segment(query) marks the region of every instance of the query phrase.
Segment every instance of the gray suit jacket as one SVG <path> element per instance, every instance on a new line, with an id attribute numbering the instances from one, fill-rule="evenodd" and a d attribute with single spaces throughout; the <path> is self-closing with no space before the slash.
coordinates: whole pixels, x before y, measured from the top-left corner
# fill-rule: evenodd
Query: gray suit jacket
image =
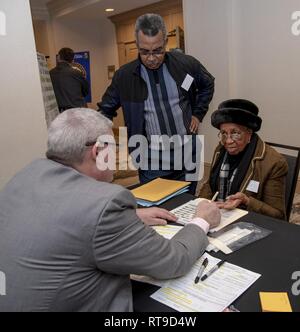
<path id="1" fill-rule="evenodd" d="M 132 311 L 132 294 L 129 274 L 147 275 L 160 279 L 174 278 L 185 274 L 204 251 L 207 245 L 207 236 L 197 225 L 188 225 L 171 240 L 166 240 L 149 227 L 143 224 L 135 213 L 136 205 L 135 200 L 129 191 L 119 186 L 96 181 L 79 173 L 73 169 L 46 159 L 42 159 L 33 162 L 14 177 L 0 194 L 0 270 L 6 274 L 6 296 L 0 296 L 0 311 Z"/>

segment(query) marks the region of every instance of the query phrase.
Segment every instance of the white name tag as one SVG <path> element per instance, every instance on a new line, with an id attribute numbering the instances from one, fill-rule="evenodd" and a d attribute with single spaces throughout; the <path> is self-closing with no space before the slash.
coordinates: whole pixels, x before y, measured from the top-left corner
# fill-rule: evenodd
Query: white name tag
<path id="1" fill-rule="evenodd" d="M 184 90 L 189 91 L 190 88 L 194 80 L 194 78 L 188 74 L 187 74 L 185 78 L 183 84 L 182 82 L 182 86 L 181 86 Z"/>
<path id="2" fill-rule="evenodd" d="M 246 190 L 254 193 L 258 193 L 258 191 L 260 183 L 256 181 L 252 180 L 251 180 Z"/>

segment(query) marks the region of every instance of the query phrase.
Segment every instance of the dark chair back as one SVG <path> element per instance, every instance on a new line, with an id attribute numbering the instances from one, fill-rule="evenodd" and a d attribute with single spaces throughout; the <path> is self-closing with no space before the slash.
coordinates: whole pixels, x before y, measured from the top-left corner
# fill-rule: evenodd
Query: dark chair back
<path id="1" fill-rule="evenodd" d="M 288 173 L 286 177 L 286 210 L 287 220 L 289 221 L 290 216 L 292 209 L 294 197 L 297 185 L 299 173 L 300 163 L 300 148 L 298 147 L 283 145 L 275 143 L 265 142 L 269 145 L 273 147 L 284 156 L 287 162 L 288 166 Z"/>

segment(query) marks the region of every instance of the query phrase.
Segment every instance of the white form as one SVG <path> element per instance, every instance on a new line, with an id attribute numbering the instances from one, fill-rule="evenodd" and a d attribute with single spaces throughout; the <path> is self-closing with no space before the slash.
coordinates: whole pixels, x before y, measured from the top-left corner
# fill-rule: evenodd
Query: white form
<path id="1" fill-rule="evenodd" d="M 163 226 L 154 226 L 152 227 L 157 233 L 161 235 L 165 238 L 167 239 L 171 239 L 177 232 L 183 228 L 183 226 L 170 225 L 167 225 Z"/>
<path id="2" fill-rule="evenodd" d="M 252 231 L 247 229 L 243 229 L 236 227 L 231 230 L 223 234 L 216 238 L 207 237 L 210 243 L 206 249 L 207 253 L 212 251 L 217 252 L 220 250 L 226 254 L 232 253 L 232 250 L 227 246 L 234 242 L 250 234 Z M 153 226 L 152 228 L 158 232 L 159 234 L 168 239 L 170 239 L 184 226 L 168 225 L 163 226 Z"/>
<path id="3" fill-rule="evenodd" d="M 201 263 L 201 259 L 196 263 L 188 274 L 180 278 L 170 280 L 158 291 L 151 295 L 152 298 L 180 312 L 220 312 L 224 310 L 254 283 L 261 275 L 226 262 L 204 281 L 195 284 L 194 281 Z M 207 273 L 213 266 L 217 264 L 220 260 L 213 257 L 205 253 L 202 257 L 207 257 L 209 262 L 207 267 L 203 273 Z"/>
<path id="4" fill-rule="evenodd" d="M 155 279 L 147 276 L 143 276 L 139 275 L 131 274 L 130 277 L 131 280 L 133 280 L 149 284 L 154 285 L 160 287 L 162 287 L 166 285 L 168 281 Z"/>
<path id="5" fill-rule="evenodd" d="M 168 239 L 171 239 L 179 230 L 183 228 L 183 226 L 170 225 L 166 225 L 164 226 L 153 226 L 152 228 L 158 232 L 159 234 Z M 231 243 L 227 243 L 218 241 L 219 239 L 208 237 L 209 243 L 210 243 L 206 249 L 207 252 L 213 251 L 217 252 L 219 250 L 223 251 L 226 255 L 233 252 L 226 246 Z M 224 236 L 228 233 L 225 233 L 224 235 Z M 234 239 L 237 240 L 237 238 Z"/>
<path id="6" fill-rule="evenodd" d="M 178 217 L 178 221 L 177 222 L 184 225 L 191 221 L 194 217 L 194 214 L 197 206 L 199 202 L 207 199 L 201 198 L 197 198 L 199 199 L 192 200 L 170 211 Z M 248 214 L 248 212 L 237 208 L 233 210 L 226 210 L 222 209 L 221 212 L 221 220 L 220 225 L 210 230 L 209 232 L 215 232 L 223 228 L 237 220 L 242 217 Z"/>

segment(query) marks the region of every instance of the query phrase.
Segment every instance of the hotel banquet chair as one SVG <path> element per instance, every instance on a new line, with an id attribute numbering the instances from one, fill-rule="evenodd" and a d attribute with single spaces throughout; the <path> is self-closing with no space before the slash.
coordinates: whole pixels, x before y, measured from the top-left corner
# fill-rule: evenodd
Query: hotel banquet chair
<path id="1" fill-rule="evenodd" d="M 280 153 L 285 157 L 288 164 L 288 173 L 286 177 L 286 209 L 287 221 L 289 221 L 290 216 L 292 209 L 294 197 L 297 185 L 300 163 L 300 148 L 298 147 L 284 145 L 270 142 L 265 142 L 269 145 L 273 147 Z"/>

